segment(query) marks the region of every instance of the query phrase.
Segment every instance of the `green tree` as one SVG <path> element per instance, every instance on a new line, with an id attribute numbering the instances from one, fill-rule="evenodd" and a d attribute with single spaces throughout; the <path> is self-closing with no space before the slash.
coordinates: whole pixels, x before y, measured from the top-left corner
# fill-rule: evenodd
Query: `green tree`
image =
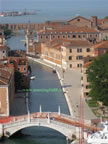
<path id="1" fill-rule="evenodd" d="M 105 16 L 104 19 L 108 19 L 108 16 Z"/>
<path id="2" fill-rule="evenodd" d="M 102 56 L 97 57 L 89 66 L 87 70 L 87 74 L 88 80 L 90 84 L 90 89 L 91 89 L 89 93 L 89 96 L 93 98 L 91 99 L 93 99 L 97 101 L 102 101 L 104 105 L 107 105 L 108 107 L 108 52 Z"/>
<path id="3" fill-rule="evenodd" d="M 11 35 L 12 31 L 8 29 L 8 24 L 5 25 L 1 28 L 4 30 L 4 34 L 7 38 L 7 36 Z"/>

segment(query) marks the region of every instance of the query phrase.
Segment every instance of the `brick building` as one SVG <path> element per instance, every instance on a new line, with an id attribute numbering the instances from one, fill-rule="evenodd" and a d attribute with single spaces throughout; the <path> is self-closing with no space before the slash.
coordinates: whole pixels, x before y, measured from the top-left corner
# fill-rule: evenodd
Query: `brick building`
<path id="1" fill-rule="evenodd" d="M 53 63 L 59 66 L 63 65 L 62 64 L 62 59 L 61 46 L 63 42 L 64 41 L 54 40 L 53 41 L 44 43 L 43 42 L 41 47 L 42 49 L 41 57 L 45 60 L 49 60 L 48 61 Z"/>
<path id="2" fill-rule="evenodd" d="M 81 16 L 78 16 L 74 18 L 68 21 L 68 22 L 71 26 L 84 27 L 93 28 L 97 28 L 97 17 L 95 16 L 91 16 L 91 18 L 89 19 L 86 18 Z"/>
<path id="3" fill-rule="evenodd" d="M 74 68 L 78 68 L 82 67 L 83 61 L 83 57 L 94 55 L 94 51 L 92 47 L 93 45 L 93 43 L 86 40 L 54 40 L 46 43 L 42 43 L 42 54 L 41 56 L 42 58 L 54 63 L 61 66 L 66 69 L 67 68 L 71 69 Z"/>
<path id="4" fill-rule="evenodd" d="M 58 39 L 58 40 L 62 39 L 75 40 L 75 39 L 80 40 L 88 40 L 92 41 L 96 42 L 94 41 L 99 41 L 100 39 L 100 32 L 96 29 L 92 28 L 80 27 L 73 27 L 70 25 L 66 26 L 68 25 L 64 26 L 50 30 L 48 29 L 42 30 L 37 33 L 38 37 L 38 41 L 41 42 L 52 41 L 50 40 Z"/>
<path id="5" fill-rule="evenodd" d="M 10 68 L 14 68 L 14 72 L 20 72 L 22 75 L 21 86 L 25 88 L 28 88 L 29 86 L 29 82 L 28 67 L 28 59 L 27 61 L 26 57 L 8 57 L 4 59 L 2 59 L 1 58 L 0 63 L 3 64 L 9 68 L 10 66 Z"/>
<path id="6" fill-rule="evenodd" d="M 8 68 L 4 67 L 6 68 L 0 68 L 0 116 L 9 116 L 10 113 L 12 109 L 12 105 L 13 103 L 15 90 L 14 85 L 14 70 L 12 68 Z"/>
<path id="7" fill-rule="evenodd" d="M 108 39 L 107 41 L 103 41 L 93 46 L 94 52 L 94 56 L 98 56 L 102 55 L 108 51 Z"/>
<path id="8" fill-rule="evenodd" d="M 74 68 L 81 68 L 83 65 L 83 58 L 89 56 L 93 56 L 94 52 L 93 47 L 92 49 L 93 43 L 86 40 L 73 40 L 69 42 L 64 42 L 61 47 L 62 49 L 62 63 L 63 67 L 71 69 Z"/>

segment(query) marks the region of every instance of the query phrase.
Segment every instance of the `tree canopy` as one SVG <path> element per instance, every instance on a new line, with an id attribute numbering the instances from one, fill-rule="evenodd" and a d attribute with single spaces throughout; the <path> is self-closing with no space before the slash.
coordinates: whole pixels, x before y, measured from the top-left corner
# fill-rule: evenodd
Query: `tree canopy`
<path id="1" fill-rule="evenodd" d="M 6 25 L 2 27 L 4 31 L 4 35 L 7 36 L 11 35 L 12 31 L 8 29 L 8 24 L 6 24 Z"/>
<path id="2" fill-rule="evenodd" d="M 89 96 L 93 98 L 94 100 L 103 102 L 103 104 L 108 106 L 108 52 L 102 56 L 97 57 L 89 66 L 87 70 L 87 74 L 88 80 L 90 84 L 90 89 L 91 89 L 89 93 Z"/>
<path id="3" fill-rule="evenodd" d="M 108 19 L 108 16 L 105 16 L 104 19 Z"/>

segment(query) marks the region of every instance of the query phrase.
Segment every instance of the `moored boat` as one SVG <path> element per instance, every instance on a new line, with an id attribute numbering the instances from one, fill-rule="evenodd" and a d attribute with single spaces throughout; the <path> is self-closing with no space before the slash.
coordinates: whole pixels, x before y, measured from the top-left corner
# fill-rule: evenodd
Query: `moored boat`
<path id="1" fill-rule="evenodd" d="M 108 144 L 108 121 L 104 123 L 102 123 L 102 126 L 103 130 L 101 131 L 99 131 L 90 135 L 89 134 L 88 141 L 87 139 L 88 144 Z"/>

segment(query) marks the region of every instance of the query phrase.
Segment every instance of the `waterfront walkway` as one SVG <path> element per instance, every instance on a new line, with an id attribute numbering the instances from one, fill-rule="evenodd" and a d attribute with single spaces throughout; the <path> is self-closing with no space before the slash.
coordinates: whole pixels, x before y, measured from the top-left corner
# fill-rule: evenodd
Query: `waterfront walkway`
<path id="1" fill-rule="evenodd" d="M 64 93 L 65 96 L 68 104 L 71 116 L 76 117 L 74 118 L 78 118 L 80 114 L 80 104 L 81 88 L 82 90 L 81 85 L 81 70 L 79 69 L 65 70 L 64 75 L 63 72 L 62 68 L 58 67 L 56 67 L 57 73 L 59 79 L 63 89 Z M 84 96 L 82 99 L 83 103 L 84 119 L 87 120 L 96 119 L 96 117 L 91 110 L 85 101 Z M 52 64 L 46 61 L 41 60 L 43 59 L 37 59 L 28 57 L 30 58 L 28 59 L 31 59 L 39 63 L 47 66 L 51 68 L 54 68 L 55 66 Z"/>

